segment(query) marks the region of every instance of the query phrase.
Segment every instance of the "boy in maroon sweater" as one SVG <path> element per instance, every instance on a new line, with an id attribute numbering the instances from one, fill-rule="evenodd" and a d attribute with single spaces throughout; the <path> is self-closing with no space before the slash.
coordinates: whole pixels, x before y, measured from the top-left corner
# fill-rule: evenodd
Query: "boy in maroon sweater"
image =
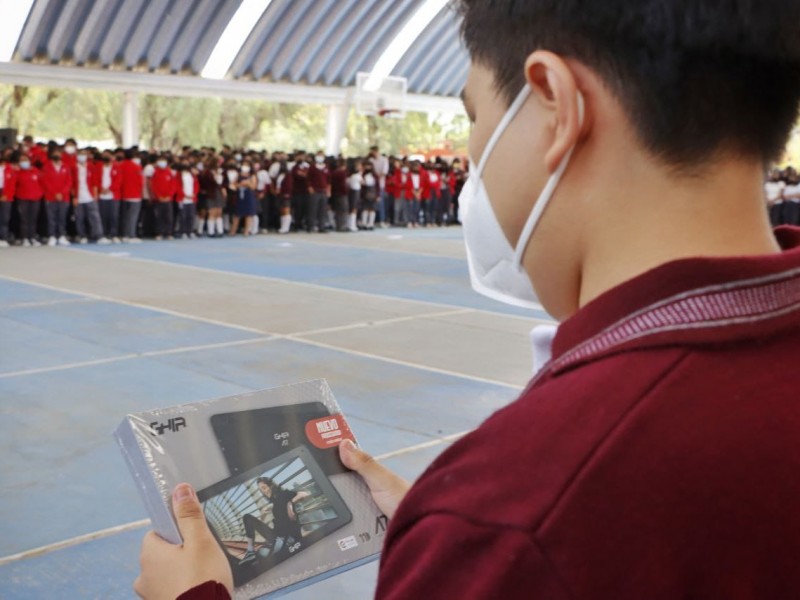
<path id="1" fill-rule="evenodd" d="M 784 365 L 800 362 L 800 230 L 770 230 L 763 195 L 764 167 L 780 154 L 795 121 L 800 93 L 800 4 L 784 1 L 776 7 L 742 0 L 728 2 L 665 0 L 582 2 L 575 0 L 462 0 L 464 38 L 474 62 L 463 97 L 474 126 L 469 149 L 476 166 L 461 196 L 472 282 L 479 292 L 520 307 L 540 303 L 562 323 L 556 332 L 537 330 L 533 336 L 542 367 L 519 399 L 441 455 L 412 488 L 352 445 L 340 447 L 343 462 L 363 475 L 392 522 L 383 552 L 377 596 L 384 599 L 529 598 L 552 600 L 784 599 L 800 597 L 800 402 L 800 377 Z M 188 535 L 181 549 L 151 536 L 145 541 L 139 590 L 146 598 L 159 598 L 163 580 L 171 580 L 173 596 L 202 583 L 184 598 L 224 597 L 227 573 L 203 523 L 199 505 L 190 493 L 176 502 L 176 512 Z"/>

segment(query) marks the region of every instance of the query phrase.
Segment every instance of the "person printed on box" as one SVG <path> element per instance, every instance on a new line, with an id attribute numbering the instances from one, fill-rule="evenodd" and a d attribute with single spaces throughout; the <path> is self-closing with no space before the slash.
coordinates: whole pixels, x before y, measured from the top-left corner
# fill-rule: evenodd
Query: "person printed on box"
<path id="1" fill-rule="evenodd" d="M 350 164 L 348 182 L 348 201 L 349 215 L 347 228 L 349 232 L 355 232 L 359 231 L 357 223 L 358 217 L 358 212 L 361 206 L 361 194 L 364 183 L 364 179 L 363 175 L 364 169 L 363 163 L 359 160 L 351 160 Z"/>
<path id="2" fill-rule="evenodd" d="M 121 209 L 121 228 L 122 241 L 128 243 L 140 243 L 141 241 L 138 236 L 138 225 L 141 212 L 145 183 L 141 161 L 135 149 L 126 149 L 124 153 L 124 159 L 119 167 L 121 180 L 120 191 L 122 200 Z"/>
<path id="3" fill-rule="evenodd" d="M 279 166 L 276 177 L 273 180 L 273 192 L 278 200 L 280 213 L 280 225 L 279 234 L 287 234 L 291 232 L 292 223 L 293 175 L 286 162 L 282 161 Z"/>
<path id="4" fill-rule="evenodd" d="M 76 166 L 73 175 L 73 205 L 79 244 L 88 244 L 89 238 L 101 245 L 106 245 L 111 243 L 104 235 L 98 204 L 99 182 L 98 168 L 94 167 L 91 162 L 91 152 L 87 148 L 79 152 L 76 159 Z M 88 220 L 89 226 L 88 237 L 86 224 Z"/>
<path id="5" fill-rule="evenodd" d="M 173 203 L 176 192 L 179 188 L 179 181 L 169 164 L 166 157 L 162 156 L 157 161 L 151 181 L 151 188 L 155 203 L 156 217 L 156 240 L 160 241 L 164 239 L 174 239 L 173 233 L 174 229 L 173 223 L 174 215 Z"/>
<path id="6" fill-rule="evenodd" d="M 194 172 L 186 162 L 182 162 L 177 167 L 178 184 L 181 188 L 178 196 L 180 200 L 180 232 L 183 239 L 195 238 L 196 205 L 199 192 L 199 182 Z"/>
<path id="7" fill-rule="evenodd" d="M 48 226 L 48 246 L 70 246 L 66 236 L 67 214 L 70 203 L 73 184 L 71 171 L 64 163 L 62 159 L 62 152 L 56 148 L 50 154 L 48 163 L 44 167 L 42 173 L 42 184 L 44 192 Z"/>
<path id="8" fill-rule="evenodd" d="M 16 188 L 16 181 L 17 171 L 12 157 L 12 153 L 9 151 L 4 153 L 0 153 L 0 248 L 9 248 L 9 227 Z"/>
<path id="9" fill-rule="evenodd" d="M 374 167 L 372 161 L 367 161 L 364 165 L 363 182 L 361 192 L 361 204 L 362 208 L 361 219 L 362 225 L 365 230 L 370 231 L 374 230 L 376 219 L 376 210 L 379 193 L 379 183 L 374 171 Z"/>
<path id="10" fill-rule="evenodd" d="M 282 488 L 271 479 L 267 477 L 258 477 L 257 486 L 262 495 L 270 504 L 272 519 L 272 526 L 267 525 L 264 521 L 251 514 L 245 514 L 242 520 L 247 540 L 247 551 L 240 560 L 240 564 L 245 564 L 258 558 L 255 549 L 256 532 L 262 536 L 271 553 L 275 551 L 275 545 L 278 539 L 284 540 L 282 548 L 288 549 L 289 545 L 302 540 L 302 528 L 296 512 L 295 503 L 311 496 L 309 492 L 302 491 L 298 492 Z"/>
<path id="11" fill-rule="evenodd" d="M 348 229 L 348 218 L 349 214 L 348 197 L 348 180 L 347 161 L 343 159 L 338 159 L 336 163 L 336 167 L 331 174 L 331 189 L 332 201 L 335 214 L 335 221 L 336 231 L 345 233 Z"/>
<path id="12" fill-rule="evenodd" d="M 224 225 L 222 213 L 225 204 L 227 191 L 224 185 L 225 181 L 225 176 L 223 171 L 217 158 L 212 158 L 205 169 L 200 173 L 199 180 L 201 190 L 204 190 L 206 197 L 206 203 L 208 212 L 207 217 L 207 226 L 208 236 L 212 238 L 224 237 Z"/>
<path id="13" fill-rule="evenodd" d="M 252 235 L 252 223 L 257 211 L 257 200 L 256 196 L 257 178 L 249 161 L 245 161 L 241 168 L 238 178 L 238 190 L 237 209 L 231 225 L 230 236 L 237 236 L 239 227 L 240 220 L 244 220 L 244 229 L 243 233 L 246 238 Z"/>
<path id="14" fill-rule="evenodd" d="M 800 97 L 800 4 L 786 0 L 775 3 L 659 0 L 585 2 L 577 0 L 460 0 L 463 36 L 472 62 L 463 96 L 472 125 L 469 147 L 474 162 L 460 201 L 473 288 L 488 296 L 533 312 L 542 307 L 561 324 L 533 332 L 537 373 L 519 397 L 443 452 L 411 488 L 347 441 L 339 447 L 344 464 L 362 474 L 390 521 L 381 559 L 376 595 L 380 600 L 505 598 L 650 600 L 800 598 L 798 482 L 800 413 L 796 404 L 800 375 L 786 366 L 800 362 L 800 229 L 771 228 L 764 207 L 765 166 L 779 158 L 795 125 Z M 147 598 L 157 598 L 169 581 L 174 596 L 197 584 L 183 599 L 226 596 L 224 560 L 215 549 L 195 550 L 208 535 L 199 503 L 183 485 L 174 499 L 177 515 L 198 514 L 194 534 L 181 549 L 147 537 L 138 589 Z"/>
<path id="15" fill-rule="evenodd" d="M 115 161 L 114 156 L 110 151 L 104 151 L 97 166 L 99 194 L 99 208 L 105 234 L 113 243 L 120 243 L 119 232 L 120 202 L 121 198 L 122 174 L 119 163 Z"/>
<path id="16" fill-rule="evenodd" d="M 19 165 L 20 169 L 17 174 L 15 187 L 15 191 L 20 219 L 20 236 L 25 247 L 40 246 L 40 242 L 36 238 L 36 229 L 42 198 L 44 194 L 42 176 L 40 170 L 31 164 L 31 156 L 23 153 L 20 158 Z"/>
<path id="17" fill-rule="evenodd" d="M 329 177 L 329 172 L 324 153 L 320 151 L 314 156 L 314 161 L 308 169 L 308 176 L 309 194 L 306 227 L 307 232 L 327 233 L 327 205 L 331 192 Z"/>

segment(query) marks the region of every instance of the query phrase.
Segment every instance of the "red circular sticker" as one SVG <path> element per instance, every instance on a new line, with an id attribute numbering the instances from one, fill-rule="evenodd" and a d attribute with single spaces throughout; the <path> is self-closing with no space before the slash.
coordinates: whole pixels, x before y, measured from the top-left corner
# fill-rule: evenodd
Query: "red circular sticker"
<path id="1" fill-rule="evenodd" d="M 308 421 L 305 426 L 306 435 L 311 444 L 320 449 L 326 449 L 337 446 L 346 439 L 356 442 L 354 437 L 345 419 L 339 414 Z"/>

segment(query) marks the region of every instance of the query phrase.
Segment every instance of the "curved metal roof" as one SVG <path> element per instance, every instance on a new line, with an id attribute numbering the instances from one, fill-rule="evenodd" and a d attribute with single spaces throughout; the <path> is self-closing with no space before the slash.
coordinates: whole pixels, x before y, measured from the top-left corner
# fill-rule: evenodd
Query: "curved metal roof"
<path id="1" fill-rule="evenodd" d="M 199 76 L 242 0 L 35 0 L 16 47 L 14 62 L 29 62 L 89 68 Z M 355 86 L 357 72 L 370 72 L 396 35 L 426 0 L 272 0 L 245 40 L 228 73 L 228 78 L 249 81 L 263 81 L 339 87 Z M 458 96 L 464 84 L 469 60 L 460 40 L 458 16 L 446 7 L 430 22 L 391 73 L 408 79 L 408 93 L 448 96 Z"/>

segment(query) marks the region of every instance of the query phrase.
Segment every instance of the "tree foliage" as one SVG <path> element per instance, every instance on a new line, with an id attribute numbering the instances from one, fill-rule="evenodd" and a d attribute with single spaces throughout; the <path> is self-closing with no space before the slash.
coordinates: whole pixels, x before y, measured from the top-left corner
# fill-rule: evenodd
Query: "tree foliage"
<path id="1" fill-rule="evenodd" d="M 243 101 L 215 98 L 184 98 L 141 95 L 139 102 L 139 121 L 142 145 L 150 148 L 163 149 L 188 145 L 196 147 L 228 145 L 273 150 L 305 149 L 313 152 L 325 147 L 327 106 L 279 104 L 258 101 Z M 0 126 L 8 126 L 41 139 L 62 139 L 74 137 L 82 142 L 116 146 L 122 144 L 122 114 L 124 99 L 121 93 L 100 91 L 0 85 Z M 378 143 L 384 151 L 398 154 L 413 153 L 437 147 L 449 141 L 462 154 L 470 131 L 466 118 L 409 112 L 404 119 L 368 118 L 350 112 L 343 149 L 347 155 L 364 155 L 372 143 Z"/>

